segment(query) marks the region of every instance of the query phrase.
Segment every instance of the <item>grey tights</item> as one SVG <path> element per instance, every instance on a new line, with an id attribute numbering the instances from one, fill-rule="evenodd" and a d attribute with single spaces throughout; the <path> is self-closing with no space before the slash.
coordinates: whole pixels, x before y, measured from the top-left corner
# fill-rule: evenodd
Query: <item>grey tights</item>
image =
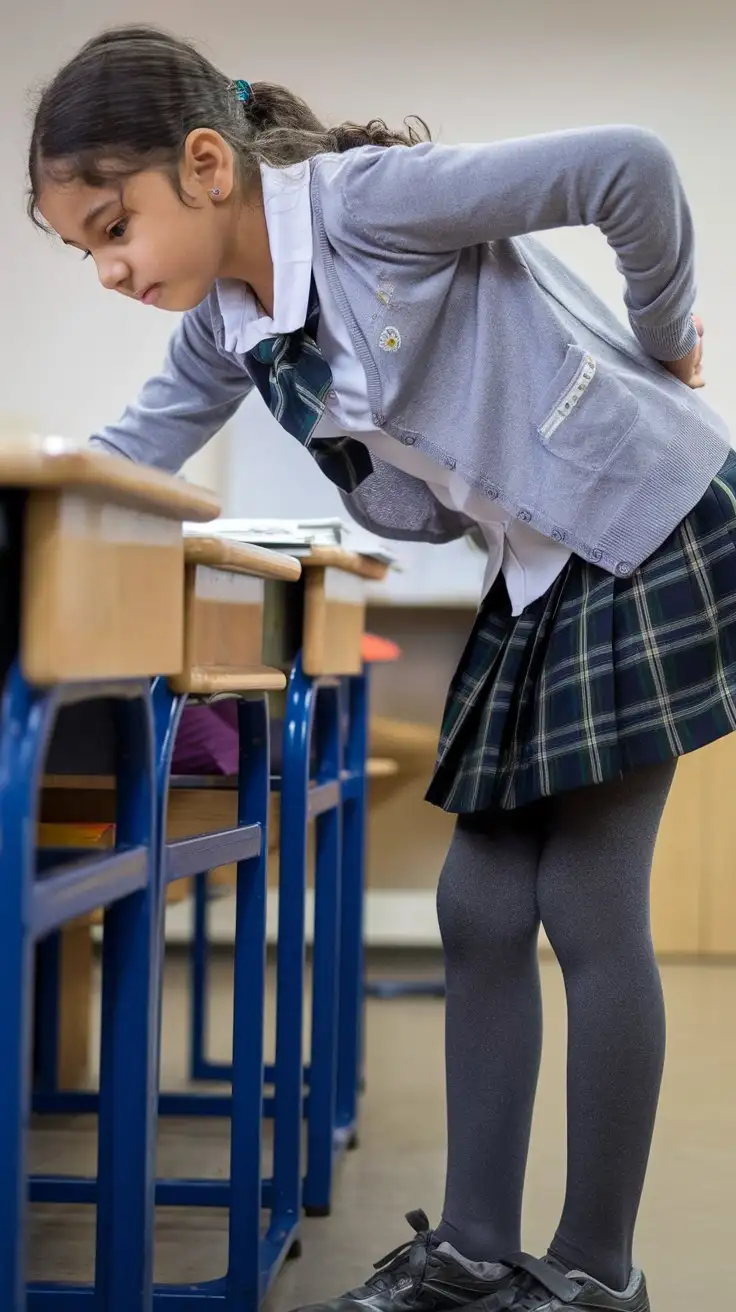
<path id="1" fill-rule="evenodd" d="M 580 1268 L 615 1289 L 629 1283 L 634 1228 L 647 1167 L 664 1061 L 665 1023 L 661 985 L 651 939 L 649 907 L 650 868 L 656 836 L 674 772 L 674 762 L 503 815 L 460 817 L 440 882 L 438 909 L 446 960 L 447 990 L 446 1045 L 448 1116 L 448 1169 L 443 1219 L 437 1235 L 471 1259 L 497 1260 L 521 1248 L 520 1226 L 523 1188 L 541 1049 L 542 1017 L 537 948 L 540 919 L 563 971 L 568 1007 L 568 1095 L 567 1187 L 563 1215 L 550 1251 L 569 1269 Z"/>

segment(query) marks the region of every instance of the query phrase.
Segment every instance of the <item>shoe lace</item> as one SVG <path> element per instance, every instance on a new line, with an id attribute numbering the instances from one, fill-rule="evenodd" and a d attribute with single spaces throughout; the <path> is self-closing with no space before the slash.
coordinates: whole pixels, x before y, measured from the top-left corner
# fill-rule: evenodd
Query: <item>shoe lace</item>
<path id="1" fill-rule="evenodd" d="M 432 1234 L 426 1214 L 422 1210 L 407 1213 L 406 1220 L 415 1232 L 414 1238 L 407 1240 L 374 1264 L 375 1275 L 368 1280 L 368 1286 L 377 1290 L 385 1290 L 393 1284 L 399 1271 L 412 1265 L 411 1261 L 414 1251 L 421 1246 L 428 1252 Z M 427 1262 L 411 1272 L 413 1281 L 420 1284 Z"/>
<path id="2" fill-rule="evenodd" d="M 521 1253 L 504 1260 L 515 1272 L 510 1284 L 501 1292 L 499 1300 L 501 1306 L 510 1308 L 512 1312 L 538 1312 L 539 1308 L 548 1304 L 551 1296 L 556 1297 L 561 1305 L 574 1302 L 580 1286 L 577 1282 L 564 1275 L 554 1266 Z"/>
<path id="3" fill-rule="evenodd" d="M 550 1292 L 532 1276 L 525 1273 L 515 1277 L 512 1286 L 513 1298 L 511 1304 L 515 1312 L 533 1312 L 550 1299 Z"/>

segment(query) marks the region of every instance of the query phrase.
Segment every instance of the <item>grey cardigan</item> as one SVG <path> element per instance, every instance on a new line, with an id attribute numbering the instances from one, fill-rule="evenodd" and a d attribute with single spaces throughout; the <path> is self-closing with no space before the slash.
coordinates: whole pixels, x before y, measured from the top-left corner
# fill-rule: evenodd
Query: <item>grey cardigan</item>
<path id="1" fill-rule="evenodd" d="M 514 515 L 611 572 L 627 575 L 655 550 L 698 501 L 731 449 L 726 424 L 656 361 L 682 358 L 695 342 L 692 220 L 673 159 L 656 135 L 631 126 L 571 131 L 481 146 L 368 147 L 313 159 L 311 181 L 314 236 L 366 378 L 375 426 L 451 469 Z M 92 440 L 134 459 L 175 472 L 235 411 L 251 387 L 243 358 L 227 351 L 215 292 L 183 318 L 173 335 L 164 367 L 117 423 Z M 441 506 L 424 483 L 374 459 L 372 474 L 344 499 L 350 512 L 362 525 L 386 537 L 444 542 L 468 532 L 470 522 Z M 567 267 L 525 234 L 579 223 L 597 225 L 613 248 L 626 282 L 625 299 L 633 335 Z"/>

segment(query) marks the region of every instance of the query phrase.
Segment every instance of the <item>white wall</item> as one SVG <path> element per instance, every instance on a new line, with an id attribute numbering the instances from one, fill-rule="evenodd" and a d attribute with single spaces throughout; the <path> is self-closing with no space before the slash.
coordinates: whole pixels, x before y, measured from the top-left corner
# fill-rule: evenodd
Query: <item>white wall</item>
<path id="1" fill-rule="evenodd" d="M 203 41 L 215 59 L 234 76 L 282 80 L 306 96 L 327 119 L 383 117 L 396 121 L 409 112 L 421 113 L 445 141 L 487 139 L 591 122 L 636 121 L 660 131 L 676 152 L 692 200 L 699 238 L 700 308 L 706 322 L 710 401 L 736 420 L 736 371 L 733 366 L 734 210 L 734 20 L 721 0 L 702 0 L 695 8 L 682 0 L 565 1 L 408 0 L 354 4 L 338 0 L 285 0 L 267 7 L 249 0 L 180 1 L 79 0 L 67 7 L 48 0 L 29 0 L 3 20 L 0 53 L 0 220 L 4 258 L 0 264 L 0 413 L 24 415 L 46 430 L 84 436 L 116 413 L 160 360 L 172 320 L 101 292 L 92 268 L 33 230 L 22 211 L 29 93 L 92 33 L 110 23 L 146 17 Z M 327 513 L 335 508 L 334 492 L 295 444 L 277 429 L 256 398 L 242 409 L 221 462 L 206 456 L 200 474 L 211 481 L 222 476 L 228 510 L 234 513 Z M 611 256 L 596 233 L 566 232 L 552 240 L 618 306 L 619 284 Z"/>

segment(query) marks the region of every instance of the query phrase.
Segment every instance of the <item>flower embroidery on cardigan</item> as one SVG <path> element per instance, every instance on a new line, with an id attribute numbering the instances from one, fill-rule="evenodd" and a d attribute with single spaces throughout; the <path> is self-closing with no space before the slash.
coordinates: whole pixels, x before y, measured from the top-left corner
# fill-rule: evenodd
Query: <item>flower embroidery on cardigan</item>
<path id="1" fill-rule="evenodd" d="M 398 351 L 401 345 L 401 335 L 397 327 L 391 326 L 387 326 L 382 332 L 379 338 L 379 345 L 381 349 L 387 352 L 393 352 Z"/>

